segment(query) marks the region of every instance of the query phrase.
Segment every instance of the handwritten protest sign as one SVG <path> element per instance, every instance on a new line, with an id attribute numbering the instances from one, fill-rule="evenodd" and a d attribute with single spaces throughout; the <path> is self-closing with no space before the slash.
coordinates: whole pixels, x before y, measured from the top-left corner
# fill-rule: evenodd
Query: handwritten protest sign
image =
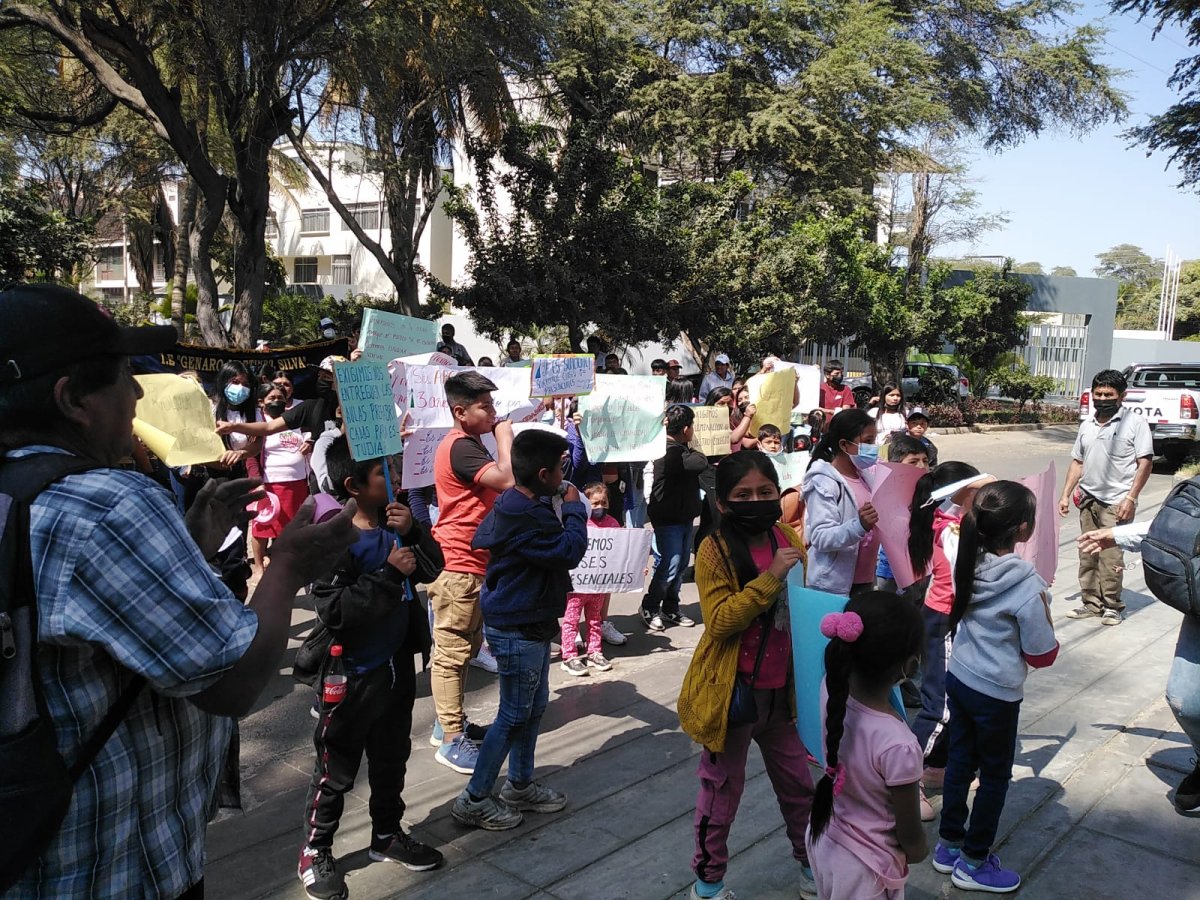
<path id="1" fill-rule="evenodd" d="M 437 428 L 418 428 L 404 440 L 404 448 L 402 460 L 402 483 L 405 488 L 418 488 L 434 484 L 434 465 L 437 448 L 451 429 L 447 426 Z M 557 427 L 537 422 L 515 423 L 513 427 L 514 436 L 529 428 L 539 428 L 553 432 L 565 437 L 565 432 Z M 498 450 L 493 434 L 485 434 L 481 440 L 485 447 L 492 456 L 496 458 Z"/>
<path id="2" fill-rule="evenodd" d="M 404 365 L 404 383 L 408 389 L 405 407 L 409 413 L 411 427 L 451 427 L 454 423 L 445 395 L 444 384 L 447 378 L 466 371 L 476 371 L 491 380 L 498 388 L 492 395 L 498 417 L 506 417 L 515 423 L 535 420 L 538 414 L 539 402 L 529 399 L 530 377 L 528 370 L 516 368 L 487 368 L 473 367 L 455 368 L 436 366 Z"/>
<path id="3" fill-rule="evenodd" d="M 780 492 L 795 488 L 799 488 L 802 482 L 810 460 L 809 454 L 804 453 L 778 453 L 770 456 L 780 480 Z"/>
<path id="4" fill-rule="evenodd" d="M 590 354 L 556 354 L 533 356 L 529 397 L 563 397 L 584 395 L 593 391 L 595 372 L 595 358 Z"/>
<path id="5" fill-rule="evenodd" d="M 437 352 L 428 353 L 394 359 L 389 362 L 387 367 L 391 382 L 394 402 L 398 419 L 402 421 L 408 409 L 409 397 L 407 378 L 407 367 L 413 365 L 431 365 L 447 367 L 457 367 L 457 362 L 453 357 Z"/>
<path id="6" fill-rule="evenodd" d="M 594 392 L 579 398 L 579 410 L 582 416 L 580 431 L 589 460 L 593 463 L 610 463 L 654 460 L 664 455 L 666 448 L 666 435 L 663 420 L 666 379 L 654 376 L 601 375 L 596 375 Z"/>
<path id="7" fill-rule="evenodd" d="M 791 414 L 796 383 L 796 371 L 788 366 L 777 371 L 753 375 L 746 384 L 750 392 L 750 401 L 757 409 L 751 424 L 750 436 L 755 436 L 762 425 L 773 424 L 786 434 L 791 429 Z"/>
<path id="8" fill-rule="evenodd" d="M 585 593 L 639 592 L 643 590 L 653 532 L 643 529 L 607 528 L 588 528 L 588 549 L 580 563 L 571 573 L 573 591 Z"/>
<path id="9" fill-rule="evenodd" d="M 789 572 L 787 600 L 790 619 L 794 669 L 797 728 L 801 740 L 808 752 L 816 758 L 821 768 L 825 766 L 824 732 L 822 726 L 822 694 L 820 687 L 825 675 L 824 653 L 829 640 L 820 633 L 820 622 L 825 615 L 843 611 L 848 598 L 810 589 L 804 586 L 804 565 L 799 563 Z M 903 720 L 905 713 L 898 686 L 892 689 L 891 704 Z"/>
<path id="10" fill-rule="evenodd" d="M 872 502 L 879 514 L 879 520 L 875 527 L 878 531 L 898 588 L 903 590 L 925 576 L 926 572 L 914 573 L 909 557 L 908 546 L 910 518 L 910 506 L 917 482 L 928 471 L 921 468 L 893 463 L 881 462 L 872 467 L 875 478 L 873 483 Z"/>
<path id="11" fill-rule="evenodd" d="M 690 447 L 707 456 L 716 456 L 727 455 L 731 452 L 730 441 L 731 433 L 728 408 L 716 406 L 698 406 L 693 409 L 695 415 L 694 428 L 694 437 Z"/>
<path id="12" fill-rule="evenodd" d="M 1056 467 L 1053 460 L 1046 470 L 1036 475 L 1024 477 L 1018 480 L 1033 492 L 1037 500 L 1037 506 L 1034 532 L 1029 542 L 1017 545 L 1016 550 L 1017 555 L 1033 564 L 1039 575 L 1050 585 L 1054 582 L 1058 563 L 1060 518 L 1057 512 L 1056 483 Z"/>
<path id="13" fill-rule="evenodd" d="M 401 357 L 429 352 L 437 343 L 437 322 L 406 316 L 371 308 L 364 308 L 359 346 L 363 351 L 364 358 L 386 363 Z"/>
<path id="14" fill-rule="evenodd" d="M 200 385 L 190 379 L 171 374 L 152 374 L 135 377 L 145 394 L 137 403 L 133 425 L 134 434 L 161 460 L 169 467 L 197 465 L 217 461 L 226 449 L 216 433 L 212 405 Z"/>
<path id="15" fill-rule="evenodd" d="M 354 460 L 365 460 L 402 452 L 402 446 L 389 375 L 386 366 L 377 361 L 364 359 L 356 362 L 341 362 L 333 364 L 348 442 Z"/>

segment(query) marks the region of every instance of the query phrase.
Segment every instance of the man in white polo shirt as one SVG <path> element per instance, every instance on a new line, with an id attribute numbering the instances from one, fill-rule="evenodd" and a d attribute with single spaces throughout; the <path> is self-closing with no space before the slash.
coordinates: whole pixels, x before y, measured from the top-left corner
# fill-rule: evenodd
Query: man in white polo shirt
<path id="1" fill-rule="evenodd" d="M 1092 415 L 1081 423 L 1059 505 L 1060 514 L 1066 517 L 1077 486 L 1081 492 L 1079 503 L 1081 531 L 1085 533 L 1131 521 L 1136 513 L 1137 499 L 1151 473 L 1153 442 L 1149 426 L 1143 417 L 1121 406 L 1128 382 L 1118 370 L 1102 370 L 1093 378 L 1091 391 Z M 1122 599 L 1123 579 L 1123 553 L 1115 546 L 1097 554 L 1080 555 L 1079 576 L 1082 605 L 1067 614 L 1072 618 L 1099 618 L 1103 625 L 1118 625 L 1121 621 L 1125 605 Z"/>

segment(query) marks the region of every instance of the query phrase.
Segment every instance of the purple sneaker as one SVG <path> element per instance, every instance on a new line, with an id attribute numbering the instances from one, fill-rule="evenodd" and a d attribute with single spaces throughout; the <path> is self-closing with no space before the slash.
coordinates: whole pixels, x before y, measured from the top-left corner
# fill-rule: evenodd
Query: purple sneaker
<path id="1" fill-rule="evenodd" d="M 954 869 L 959 859 L 961 849 L 957 847 L 951 847 L 940 841 L 936 844 L 934 852 L 931 857 L 931 864 L 936 871 L 943 874 L 950 874 Z"/>
<path id="2" fill-rule="evenodd" d="M 1003 868 L 996 854 L 989 854 L 986 860 L 977 867 L 971 866 L 964 858 L 960 857 L 951 874 L 951 883 L 962 890 L 995 893 L 1008 893 L 1016 890 L 1020 887 L 1021 879 L 1018 873 Z"/>

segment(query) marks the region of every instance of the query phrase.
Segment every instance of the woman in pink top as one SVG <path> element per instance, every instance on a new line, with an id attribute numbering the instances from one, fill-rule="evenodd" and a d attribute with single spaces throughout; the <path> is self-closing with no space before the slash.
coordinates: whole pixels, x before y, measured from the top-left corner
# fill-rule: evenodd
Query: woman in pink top
<path id="1" fill-rule="evenodd" d="M 921 652 L 922 624 L 919 612 L 908 603 L 897 603 L 894 593 L 867 591 L 851 599 L 843 612 L 825 616 L 820 631 L 830 639 L 825 651 L 826 677 L 823 685 L 826 773 L 817 786 L 811 814 L 807 845 L 820 900 L 902 899 L 909 866 L 927 857 L 928 847 L 919 812 L 919 785 L 922 769 L 921 750 L 903 718 L 890 704 L 892 686 L 915 673 Z"/>

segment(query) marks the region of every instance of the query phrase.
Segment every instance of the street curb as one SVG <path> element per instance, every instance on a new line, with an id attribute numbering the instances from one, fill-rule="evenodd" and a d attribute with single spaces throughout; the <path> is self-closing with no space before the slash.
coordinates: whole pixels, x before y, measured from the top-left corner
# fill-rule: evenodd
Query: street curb
<path id="1" fill-rule="evenodd" d="M 996 432 L 1023 431 L 1037 431 L 1058 428 L 1075 428 L 1071 423 L 1020 423 L 1018 424 L 996 424 L 992 425 L 980 424 L 969 426 L 946 428 L 931 425 L 931 433 L 941 435 L 950 435 L 974 433 L 986 434 Z"/>

